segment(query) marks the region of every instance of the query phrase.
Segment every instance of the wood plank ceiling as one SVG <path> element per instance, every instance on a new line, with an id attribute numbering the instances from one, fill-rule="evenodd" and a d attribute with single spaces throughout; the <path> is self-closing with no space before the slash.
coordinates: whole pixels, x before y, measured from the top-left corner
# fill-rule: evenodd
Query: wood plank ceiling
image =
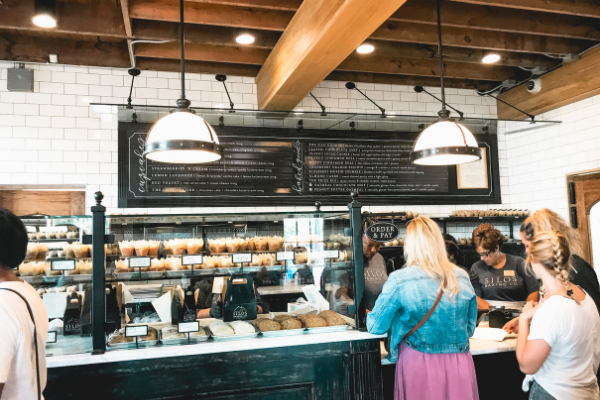
<path id="1" fill-rule="evenodd" d="M 490 89 L 507 79 L 520 80 L 529 77 L 527 69 L 535 67 L 553 68 L 561 62 L 559 55 L 582 53 L 600 42 L 600 7 L 596 0 L 447 0 L 442 2 L 442 21 L 447 80 L 448 86 L 459 88 Z M 138 67 L 145 69 L 179 71 L 178 21 L 179 17 L 179 0 L 57 0 L 58 27 L 49 31 L 32 25 L 33 0 L 1 0 L 0 5 L 0 60 L 46 62 L 50 53 L 59 55 L 59 63 L 126 68 L 130 66 L 127 43 L 134 39 L 174 40 L 166 44 L 137 44 L 134 49 Z M 187 70 L 193 72 L 256 76 L 303 0 L 186 0 L 186 46 Z M 326 79 L 413 85 L 439 86 L 437 56 L 437 41 L 435 0 L 409 0 L 370 35 L 368 42 L 375 46 L 374 53 L 363 55 L 352 52 Z M 490 52 L 498 53 L 502 58 L 496 65 L 483 65 L 480 59 Z M 241 46 L 234 39 L 241 33 L 249 33 L 257 39 L 253 44 Z"/>

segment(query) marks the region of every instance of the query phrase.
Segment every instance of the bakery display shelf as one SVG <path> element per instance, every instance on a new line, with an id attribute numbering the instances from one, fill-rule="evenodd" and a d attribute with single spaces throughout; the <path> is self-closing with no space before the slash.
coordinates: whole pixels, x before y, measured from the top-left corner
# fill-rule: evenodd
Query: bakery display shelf
<path id="1" fill-rule="evenodd" d="M 32 239 L 28 240 L 31 242 L 40 243 L 55 243 L 66 242 L 70 243 L 74 242 L 79 241 L 79 238 L 56 238 L 54 239 Z"/>
<path id="2" fill-rule="evenodd" d="M 208 330 L 210 333 L 213 340 L 218 342 L 227 341 L 247 340 L 256 338 L 260 333 L 260 332 L 257 328 L 252 325 L 254 327 L 255 331 L 254 333 L 236 334 L 226 335 L 215 335 L 211 332 L 209 327 Z"/>
<path id="3" fill-rule="evenodd" d="M 160 342 L 157 340 L 138 340 L 137 346 L 135 341 L 131 342 L 119 343 L 113 343 L 107 342 L 107 350 L 124 350 L 155 346 Z"/>
<path id="4" fill-rule="evenodd" d="M 283 286 L 261 286 L 257 288 L 258 291 L 261 296 L 277 295 L 282 294 L 303 293 L 303 285 L 285 285 Z"/>
<path id="5" fill-rule="evenodd" d="M 430 217 L 432 220 L 437 221 L 460 222 L 461 221 L 477 221 L 481 220 L 488 221 L 521 221 L 526 219 L 526 216 L 479 216 L 469 217 L 447 216 L 442 217 Z M 413 218 L 407 218 L 401 214 L 393 213 L 383 213 L 379 214 L 373 213 L 363 214 L 363 217 L 373 218 L 379 220 L 390 220 L 394 219 L 396 221 L 410 222 Z"/>
<path id="6" fill-rule="evenodd" d="M 305 328 L 301 328 L 299 329 L 278 330 L 276 331 L 261 331 L 261 336 L 262 336 L 266 338 L 277 337 L 284 337 L 295 336 L 305 334 L 306 330 Z"/>
<path id="7" fill-rule="evenodd" d="M 195 344 L 208 341 L 211 335 L 210 330 L 206 327 L 199 327 L 204 331 L 206 335 L 195 335 L 191 334 L 189 337 L 181 338 L 164 338 L 161 330 L 160 337 L 161 344 L 167 346 L 172 345 L 176 345 Z"/>

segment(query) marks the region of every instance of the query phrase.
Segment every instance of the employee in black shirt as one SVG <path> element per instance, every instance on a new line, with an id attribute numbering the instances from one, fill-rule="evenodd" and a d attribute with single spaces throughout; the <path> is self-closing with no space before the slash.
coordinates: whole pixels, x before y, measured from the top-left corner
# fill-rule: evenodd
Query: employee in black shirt
<path id="1" fill-rule="evenodd" d="M 503 234 L 488 224 L 482 224 L 473 231 L 473 247 L 482 259 L 471 266 L 470 277 L 477 299 L 478 309 L 488 309 L 490 305 L 487 300 L 498 301 L 511 301 L 515 302 L 538 301 L 539 293 L 539 284 L 536 276 L 531 272 L 526 270 L 523 258 L 501 252 L 500 250 L 504 241 Z"/>
<path id="2" fill-rule="evenodd" d="M 535 212 L 531 217 L 527 218 L 521 226 L 520 235 L 527 252 L 529 245 L 535 234 L 546 231 L 557 231 L 567 238 L 572 256 L 571 263 L 570 281 L 585 291 L 593 300 L 600 311 L 600 285 L 596 274 L 592 266 L 577 254 L 582 254 L 582 250 L 577 232 L 572 228 L 556 213 L 548 209 L 542 209 Z"/>

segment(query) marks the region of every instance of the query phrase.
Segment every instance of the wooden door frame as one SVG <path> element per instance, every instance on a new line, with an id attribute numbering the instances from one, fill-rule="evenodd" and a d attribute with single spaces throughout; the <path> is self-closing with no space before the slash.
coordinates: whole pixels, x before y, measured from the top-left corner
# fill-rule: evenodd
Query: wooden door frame
<path id="1" fill-rule="evenodd" d="M 576 229 L 579 234 L 583 253 L 580 256 L 592 264 L 591 234 L 589 214 L 592 207 L 600 201 L 600 185 L 598 195 L 590 198 L 585 196 L 584 183 L 594 180 L 600 181 L 600 168 L 566 174 L 567 201 L 569 212 L 569 219 L 572 227 L 574 220 L 574 215 L 577 220 L 577 227 Z M 572 200 L 570 186 L 571 182 L 574 186 L 575 196 Z"/>

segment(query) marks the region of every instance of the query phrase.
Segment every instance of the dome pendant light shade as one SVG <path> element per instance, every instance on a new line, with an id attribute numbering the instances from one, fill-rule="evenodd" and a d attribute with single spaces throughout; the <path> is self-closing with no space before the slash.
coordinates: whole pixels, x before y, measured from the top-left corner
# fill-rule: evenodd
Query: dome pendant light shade
<path id="1" fill-rule="evenodd" d="M 201 117 L 192 112 L 181 110 L 174 110 L 171 114 L 160 119 L 151 128 L 146 141 L 144 155 L 147 159 L 165 163 L 191 164 L 213 162 L 222 158 L 222 149 L 216 134 L 210 125 Z"/>
<path id="2" fill-rule="evenodd" d="M 185 42 L 184 29 L 184 0 L 180 0 L 181 68 L 181 98 L 177 100 L 177 108 L 173 110 L 171 114 L 160 119 L 152 126 L 147 136 L 143 154 L 145 158 L 155 161 L 165 163 L 190 164 L 214 162 L 222 158 L 222 148 L 215 132 L 207 122 L 190 108 L 190 101 L 185 98 L 185 59 L 184 46 Z"/>
<path id="3" fill-rule="evenodd" d="M 476 161 L 482 159 L 482 152 L 473 134 L 464 126 L 456 122 L 445 114 L 445 116 L 440 115 L 441 118 L 421 132 L 415 143 L 411 156 L 411 160 L 414 164 L 421 165 L 454 165 Z"/>
<path id="4" fill-rule="evenodd" d="M 440 118 L 424 130 L 418 136 L 410 156 L 412 164 L 437 166 L 462 164 L 482 159 L 482 152 L 474 136 L 466 127 L 450 118 L 450 113 L 446 108 L 444 84 L 444 69 L 441 24 L 440 0 L 436 0 L 436 4 L 438 39 L 438 52 L 440 67 L 441 96 L 442 108 L 438 113 Z"/>

